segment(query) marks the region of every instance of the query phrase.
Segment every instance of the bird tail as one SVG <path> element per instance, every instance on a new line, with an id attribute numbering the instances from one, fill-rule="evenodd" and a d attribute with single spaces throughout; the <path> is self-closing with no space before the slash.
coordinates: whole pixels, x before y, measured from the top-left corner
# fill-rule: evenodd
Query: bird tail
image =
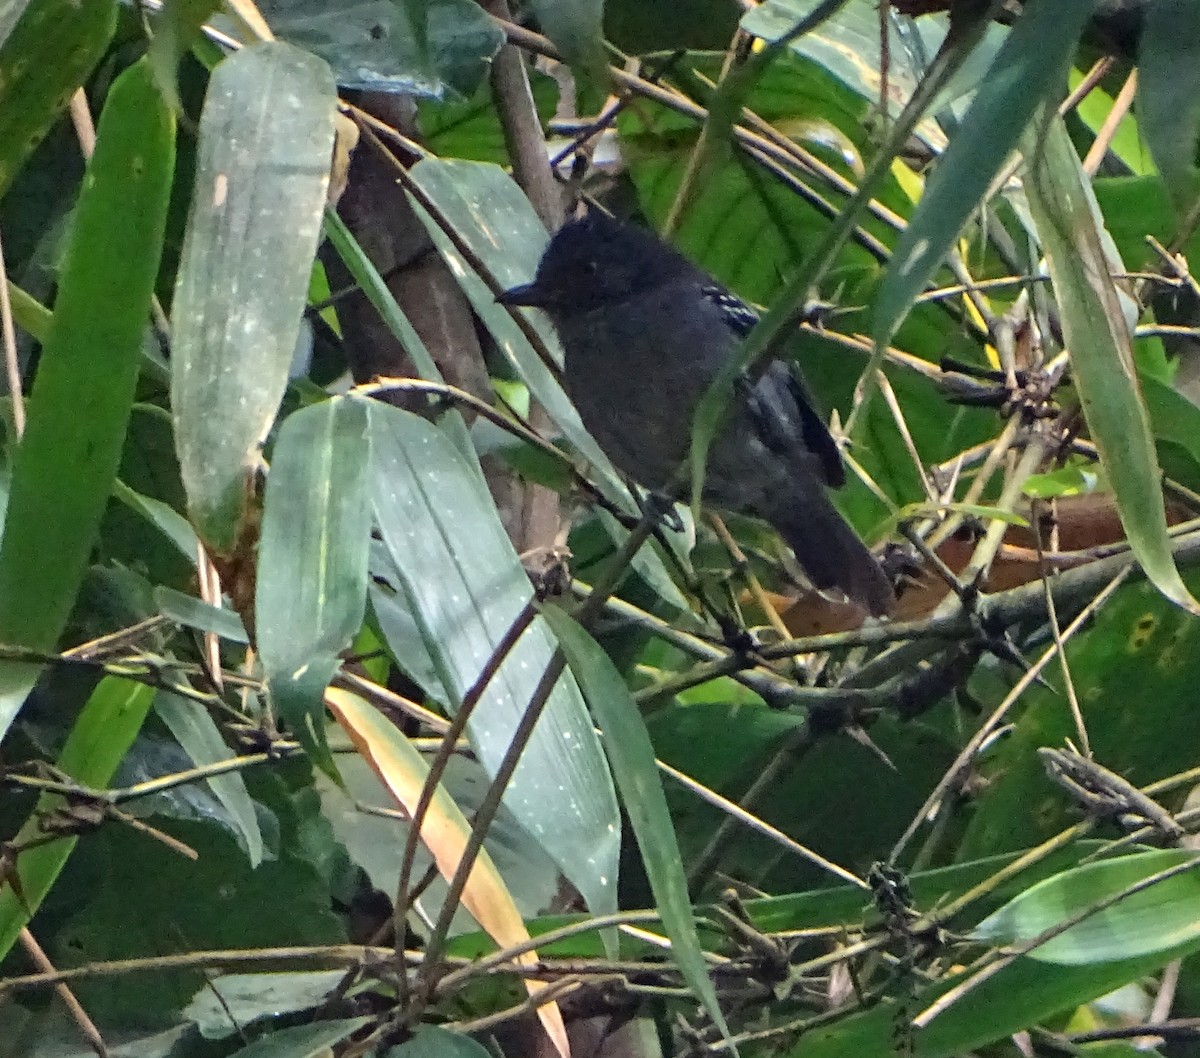
<path id="1" fill-rule="evenodd" d="M 802 501 L 789 503 L 783 511 L 772 511 L 768 519 L 792 549 L 800 566 L 818 589 L 837 589 L 875 616 L 886 615 L 895 604 L 895 595 L 888 578 L 875 558 L 833 505 L 820 487 L 814 491 L 806 490 Z"/>

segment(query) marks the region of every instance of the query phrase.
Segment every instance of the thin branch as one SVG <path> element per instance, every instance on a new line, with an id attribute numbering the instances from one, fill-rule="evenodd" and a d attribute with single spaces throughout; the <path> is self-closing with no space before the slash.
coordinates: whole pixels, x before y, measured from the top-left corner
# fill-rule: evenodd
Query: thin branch
<path id="1" fill-rule="evenodd" d="M 65 982 L 59 981 L 53 987 L 76 1023 L 85 1039 L 100 1058 L 108 1058 L 109 1051 L 98 1029 Z M 32 961 L 43 973 L 56 974 L 55 968 L 46 954 L 27 926 L 23 927 L 19 935 L 21 943 Z"/>
<path id="2" fill-rule="evenodd" d="M 856 875 L 791 838 L 787 835 L 674 767 L 659 761 L 659 769 L 682 784 L 706 802 L 717 807 L 726 815 L 728 820 L 739 822 L 836 877 L 869 892 L 871 887 Z"/>
<path id="3" fill-rule="evenodd" d="M 1024 674 L 968 741 L 927 798 L 893 848 L 889 856 L 889 863 L 895 863 L 922 823 L 934 813 L 943 799 L 959 782 L 969 768 L 980 747 L 1024 691 L 1036 680 L 1045 666 L 1054 658 L 1065 643 L 1088 622 L 1094 613 L 1105 603 L 1128 576 L 1133 567 L 1127 566 L 1116 574 L 1105 588 L 1081 611 L 1064 632 L 1060 642 L 1053 643 Z M 1040 582 L 1034 586 L 1041 588 Z"/>
<path id="4" fill-rule="evenodd" d="M 399 872 L 393 918 L 397 952 L 402 951 L 407 937 L 407 917 L 411 901 L 410 884 L 418 846 L 422 838 L 425 819 L 446 769 L 454 754 L 454 748 L 489 685 L 536 617 L 536 608 L 530 601 L 522 609 L 501 638 L 459 704 L 453 720 L 444 735 L 442 745 L 431 763 L 411 818 Z"/>

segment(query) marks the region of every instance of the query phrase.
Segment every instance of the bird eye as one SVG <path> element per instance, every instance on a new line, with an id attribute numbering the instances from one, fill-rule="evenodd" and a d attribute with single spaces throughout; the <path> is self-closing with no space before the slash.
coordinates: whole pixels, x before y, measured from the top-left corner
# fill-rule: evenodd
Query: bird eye
<path id="1" fill-rule="evenodd" d="M 583 269 L 586 274 L 593 277 L 599 270 L 598 262 L 594 260 L 590 259 L 584 262 Z"/>

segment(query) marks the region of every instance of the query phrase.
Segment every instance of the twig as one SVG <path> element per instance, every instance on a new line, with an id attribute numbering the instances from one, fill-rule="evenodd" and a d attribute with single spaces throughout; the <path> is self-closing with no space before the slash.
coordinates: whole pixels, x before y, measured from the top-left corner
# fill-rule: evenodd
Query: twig
<path id="1" fill-rule="evenodd" d="M 206 950 L 125 960 L 91 962 L 76 967 L 0 979 L 0 995 L 12 991 L 49 986 L 62 982 L 146 972 L 153 973 L 176 970 L 249 966 L 282 962 L 298 962 L 317 967 L 338 967 L 367 963 L 390 964 L 394 956 L 393 949 L 346 944 L 340 945 L 284 947 L 274 948 Z M 405 962 L 410 965 L 419 965 L 425 957 L 421 951 L 404 952 Z M 449 960 L 464 963 L 470 960 Z"/>
<path id="2" fill-rule="evenodd" d="M 958 782 L 970 765 L 978 749 L 1024 691 L 1038 677 L 1042 670 L 1055 656 L 1061 648 L 1059 643 L 1053 643 L 1021 677 L 1002 701 L 971 737 L 916 814 L 891 851 L 887 862 L 895 864 L 905 848 L 920 826 L 936 809 L 944 797 Z M 1109 583 L 1078 615 L 1063 633 L 1061 644 L 1065 644 L 1111 596 L 1127 577 L 1132 567 L 1127 566 L 1116 574 Z"/>
<path id="3" fill-rule="evenodd" d="M 513 169 L 513 175 L 547 229 L 554 232 L 561 223 L 563 215 L 563 197 L 549 164 L 547 151 L 522 54 L 513 44 L 505 44 L 491 62 L 490 77 L 496 105 Z M 507 0 L 480 0 L 481 7 L 499 21 L 511 22 L 512 17 Z"/>
<path id="4" fill-rule="evenodd" d="M 378 684 L 354 673 L 343 670 L 335 679 L 334 684 L 389 708 L 403 712 L 434 732 L 443 735 L 449 730 L 450 724 L 445 718 L 406 698 Z"/>
<path id="5" fill-rule="evenodd" d="M 1094 177 L 1108 151 L 1120 123 L 1127 114 L 1133 103 L 1137 84 L 1137 69 L 1130 72 L 1085 157 L 1082 163 L 1082 169 L 1089 178 Z"/>
<path id="6" fill-rule="evenodd" d="M 506 1009 L 468 1021 L 452 1022 L 446 1026 L 447 1030 L 467 1034 L 485 1031 L 532 1012 L 545 1005 L 555 1001 L 579 988 L 583 979 L 577 976 L 568 976 L 545 986 L 539 989 L 522 1002 Z"/>
<path id="7" fill-rule="evenodd" d="M 658 761 L 659 769 L 682 784 L 706 802 L 717 807 L 726 814 L 727 820 L 739 822 L 840 879 L 869 892 L 871 887 L 856 875 L 801 844 L 779 830 L 682 772 L 665 763 Z"/>
<path id="8" fill-rule="evenodd" d="M 487 834 L 530 737 L 566 667 L 565 657 L 560 649 L 556 649 L 534 691 L 474 818 L 470 835 L 448 886 L 448 890 L 433 929 L 425 944 L 429 963 L 422 968 L 426 971 L 423 990 L 414 1000 L 406 1014 L 411 1019 L 419 1018 L 432 998 L 439 976 L 438 962 L 442 956 L 450 925 Z"/>
<path id="9" fill-rule="evenodd" d="M 743 575 L 752 597 L 766 617 L 769 624 L 782 639 L 790 638 L 790 633 L 752 570 L 744 553 L 720 516 L 714 513 L 709 514 L 710 523 L 732 559 L 736 569 Z"/>
<path id="10" fill-rule="evenodd" d="M 542 933 L 531 939 L 471 961 L 466 965 L 444 976 L 438 984 L 438 994 L 446 994 L 464 985 L 475 977 L 514 962 L 521 956 L 564 940 L 584 934 L 627 924 L 642 922 L 653 923 L 660 921 L 661 917 L 657 911 L 628 911 L 599 916 Z M 530 964 L 520 964 L 516 969 L 533 971 Z"/>
<path id="11" fill-rule="evenodd" d="M 1034 532 L 1040 569 L 1040 580 L 1044 588 L 1044 595 L 1054 643 L 1057 648 L 1063 681 L 1071 714 L 1083 753 L 1087 758 L 1092 756 L 1086 725 L 1078 699 L 1066 652 L 1056 606 L 1050 584 L 1049 572 L 1046 563 L 1036 502 L 1031 523 Z"/>
<path id="12" fill-rule="evenodd" d="M 108 1058 L 109 1054 L 107 1047 L 96 1026 L 65 982 L 60 981 L 54 984 L 54 989 L 66 1007 L 88 1043 L 100 1058 Z M 56 974 L 56 969 L 27 926 L 23 927 L 19 935 L 21 943 L 33 963 L 45 973 Z"/>
<path id="13" fill-rule="evenodd" d="M 446 768 L 454 754 L 454 748 L 492 680 L 536 617 L 536 607 L 529 601 L 522 609 L 495 647 L 473 683 L 464 694 L 451 723 L 444 735 L 442 745 L 432 762 L 411 817 L 400 868 L 393 919 L 397 952 L 403 951 L 407 937 L 407 918 L 411 897 L 409 888 L 418 845 L 422 838 L 425 819 Z"/>

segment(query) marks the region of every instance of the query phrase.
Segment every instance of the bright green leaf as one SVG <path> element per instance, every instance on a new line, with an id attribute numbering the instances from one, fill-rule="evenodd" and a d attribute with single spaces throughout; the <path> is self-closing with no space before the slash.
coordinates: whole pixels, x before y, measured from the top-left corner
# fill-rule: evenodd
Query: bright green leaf
<path id="1" fill-rule="evenodd" d="M 74 725 L 58 758 L 57 766 L 81 785 L 95 789 L 104 789 L 139 732 L 153 699 L 153 690 L 147 686 L 107 676 L 96 688 Z M 12 886 L 7 884 L 0 888 L 0 960 L 7 954 L 30 917 L 29 912 L 36 911 L 54 883 L 78 840 L 72 836 L 32 848 L 17 857 L 17 868 L 21 881 L 21 897 L 15 894 Z M 17 844 L 41 836 L 41 815 L 64 806 L 65 800 L 57 795 L 43 795 L 34 811 L 13 840 Z"/>
<path id="2" fill-rule="evenodd" d="M 987 943 L 1022 945 L 1157 874 L 1178 867 L 1184 871 L 1135 892 L 1090 915 L 1028 952 L 1032 959 L 1059 964 L 1080 965 L 1129 959 L 1172 949 L 1200 940 L 1200 923 L 1195 912 L 1200 895 L 1200 872 L 1187 868 L 1200 866 L 1200 855 L 1190 850 L 1173 849 L 1127 855 L 1088 864 L 1049 878 L 1028 889 L 978 925 L 973 932 L 974 938 Z"/>
<path id="3" fill-rule="evenodd" d="M 1022 490 L 1027 497 L 1049 499 L 1057 497 L 1090 495 L 1105 486 L 1106 479 L 1100 468 L 1092 466 L 1068 465 L 1057 470 L 1045 473 L 1032 475 L 1023 483 Z"/>
<path id="4" fill-rule="evenodd" d="M 140 357 L 162 245 L 174 159 L 174 124 L 145 63 L 138 63 L 123 74 L 113 86 L 99 123 L 97 145 L 76 210 L 52 324 L 29 400 L 27 429 L 15 455 L 3 540 L 0 544 L 0 642 L 52 651 L 72 609 L 115 478 L 132 405 Z M 0 738 L 7 730 L 32 682 L 34 669 L 5 663 L 0 666 Z"/>

